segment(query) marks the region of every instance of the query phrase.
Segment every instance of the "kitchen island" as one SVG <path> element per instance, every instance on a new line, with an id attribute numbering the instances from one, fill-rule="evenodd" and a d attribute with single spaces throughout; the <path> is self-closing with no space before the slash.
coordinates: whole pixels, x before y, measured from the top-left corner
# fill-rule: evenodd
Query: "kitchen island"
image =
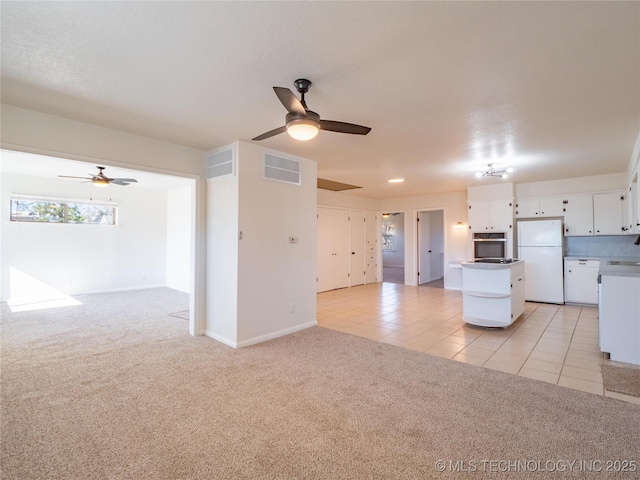
<path id="1" fill-rule="evenodd" d="M 607 259 L 601 263 L 598 280 L 599 284 L 599 342 L 600 350 L 609 354 L 611 360 L 640 365 L 640 258 L 621 258 L 619 259 Z"/>
<path id="2" fill-rule="evenodd" d="M 517 260 L 510 263 L 461 262 L 462 270 L 463 320 L 470 324 L 487 327 L 506 327 L 512 324 L 525 310 L 524 275 L 524 261 Z"/>

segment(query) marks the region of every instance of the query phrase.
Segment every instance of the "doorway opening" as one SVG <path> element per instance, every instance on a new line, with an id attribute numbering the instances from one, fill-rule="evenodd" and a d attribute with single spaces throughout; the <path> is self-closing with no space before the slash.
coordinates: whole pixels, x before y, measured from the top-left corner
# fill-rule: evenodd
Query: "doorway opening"
<path id="1" fill-rule="evenodd" d="M 145 292 L 164 287 L 186 294 L 184 307 L 167 313 L 179 313 L 191 334 L 198 332 L 196 309 L 199 294 L 196 290 L 196 179 L 141 169 L 136 165 L 101 163 L 110 177 L 137 179 L 130 185 L 117 184 L 98 189 L 90 179 L 96 162 L 19 151 L 1 150 L 2 157 L 3 201 L 9 203 L 9 192 L 16 192 L 24 197 L 44 198 L 51 205 L 100 205 L 104 203 L 117 206 L 117 220 L 115 224 L 81 226 L 87 220 L 84 216 L 71 223 L 76 225 L 34 226 L 35 222 L 10 223 L 8 218 L 3 218 L 0 278 L 0 300 L 15 303 L 19 301 L 22 308 L 43 306 L 43 299 L 57 307 L 61 299 L 67 302 L 80 295 L 132 291 L 142 298 Z"/>
<path id="2" fill-rule="evenodd" d="M 404 218 L 405 216 L 403 212 L 390 212 L 382 214 L 382 244 L 383 282 L 405 284 L 405 257 Z"/>
<path id="3" fill-rule="evenodd" d="M 417 242 L 418 250 L 417 254 L 418 266 L 417 264 L 418 285 L 439 288 L 444 288 L 444 210 L 428 210 L 426 211 L 418 211 L 417 216 L 418 225 L 417 232 Z"/>

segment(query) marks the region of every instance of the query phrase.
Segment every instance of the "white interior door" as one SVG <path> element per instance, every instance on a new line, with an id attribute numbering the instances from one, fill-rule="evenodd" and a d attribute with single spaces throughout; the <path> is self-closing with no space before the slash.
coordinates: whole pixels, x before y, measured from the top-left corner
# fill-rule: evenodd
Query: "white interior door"
<path id="1" fill-rule="evenodd" d="M 349 273 L 351 252 L 350 247 L 350 240 L 349 211 L 345 210 L 332 209 L 333 239 L 333 289 L 349 287 Z"/>
<path id="2" fill-rule="evenodd" d="M 432 254 L 431 249 L 431 241 L 430 212 L 418 212 L 418 255 L 419 259 L 418 282 L 419 285 L 427 283 L 431 280 L 431 266 L 432 262 L 431 258 Z"/>
<path id="3" fill-rule="evenodd" d="M 442 210 L 438 210 L 429 212 L 430 236 L 430 241 L 429 250 L 431 251 L 430 255 L 430 281 L 436 280 L 442 278 L 444 274 L 444 235 L 443 212 Z"/>
<path id="4" fill-rule="evenodd" d="M 351 236 L 350 241 L 351 248 L 350 263 L 350 285 L 352 286 L 365 284 L 366 269 L 365 236 L 365 212 L 352 210 L 350 217 L 350 232 Z"/>
<path id="5" fill-rule="evenodd" d="M 317 259 L 317 292 L 321 292 L 333 289 L 333 261 L 334 257 L 333 242 L 333 221 L 332 209 L 319 207 L 317 217 L 318 252 Z"/>

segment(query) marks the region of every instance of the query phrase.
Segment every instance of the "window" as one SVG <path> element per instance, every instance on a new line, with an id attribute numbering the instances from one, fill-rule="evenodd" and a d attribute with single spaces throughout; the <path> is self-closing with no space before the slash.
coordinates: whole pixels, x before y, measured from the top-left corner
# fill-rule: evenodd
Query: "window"
<path id="1" fill-rule="evenodd" d="M 113 204 L 83 203 L 71 200 L 50 199 L 40 197 L 16 196 L 10 198 L 10 220 L 17 222 L 56 223 L 89 224 L 116 225 L 117 206 Z"/>
<path id="2" fill-rule="evenodd" d="M 395 229 L 395 220 L 385 219 L 382 222 L 382 234 L 383 240 L 382 251 L 394 251 Z"/>

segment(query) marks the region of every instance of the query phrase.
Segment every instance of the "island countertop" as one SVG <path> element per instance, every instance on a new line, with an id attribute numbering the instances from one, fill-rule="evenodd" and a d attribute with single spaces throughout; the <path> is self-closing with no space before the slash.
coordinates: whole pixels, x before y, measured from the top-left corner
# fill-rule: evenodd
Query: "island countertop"
<path id="1" fill-rule="evenodd" d="M 514 260 L 509 263 L 489 263 L 468 261 L 466 262 L 459 262 L 463 268 L 468 268 L 488 270 L 494 270 L 507 269 L 515 265 L 524 263 L 524 260 Z"/>

